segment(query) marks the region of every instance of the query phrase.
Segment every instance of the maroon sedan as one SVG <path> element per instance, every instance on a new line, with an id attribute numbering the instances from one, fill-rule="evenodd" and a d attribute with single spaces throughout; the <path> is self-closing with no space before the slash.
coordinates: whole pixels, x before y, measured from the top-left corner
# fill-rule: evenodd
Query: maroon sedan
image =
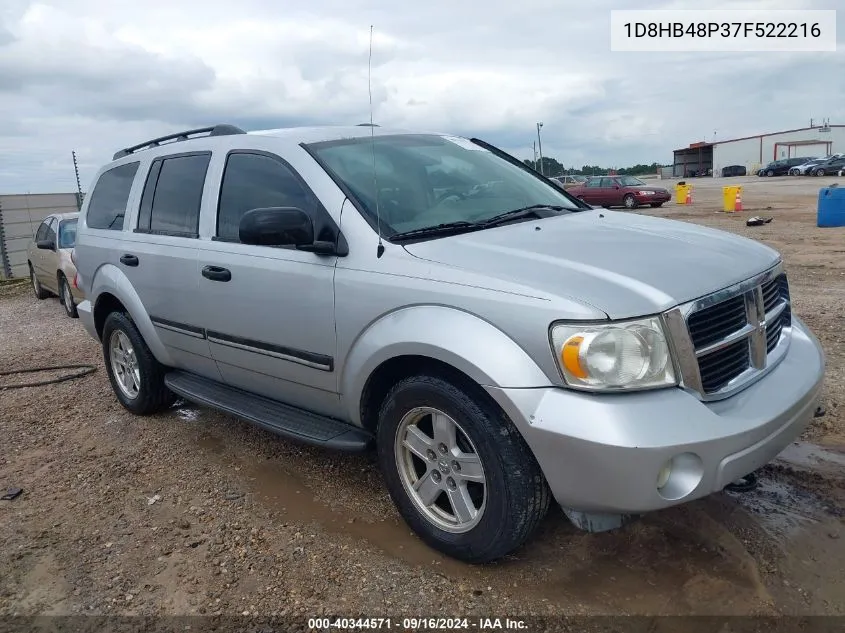
<path id="1" fill-rule="evenodd" d="M 649 185 L 638 178 L 631 176 L 602 176 L 591 178 L 584 184 L 568 188 L 567 192 L 591 205 L 603 207 L 622 206 L 628 209 L 634 209 L 640 206 L 659 207 L 671 199 L 671 194 L 666 189 Z"/>

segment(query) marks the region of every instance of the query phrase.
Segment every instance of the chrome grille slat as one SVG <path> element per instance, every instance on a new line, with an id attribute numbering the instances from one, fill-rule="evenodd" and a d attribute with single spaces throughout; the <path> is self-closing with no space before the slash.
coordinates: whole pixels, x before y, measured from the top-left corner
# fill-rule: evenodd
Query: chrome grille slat
<path id="1" fill-rule="evenodd" d="M 791 331 L 791 316 L 788 280 L 780 264 L 761 275 L 693 302 L 674 311 L 686 323 L 686 332 L 675 326 L 673 336 L 689 339 L 678 348 L 691 349 L 692 353 L 679 360 L 684 385 L 706 400 L 726 397 L 761 376 L 784 355 Z"/>
<path id="2" fill-rule="evenodd" d="M 720 389 L 736 375 L 747 368 L 749 364 L 748 344 L 746 339 L 735 343 L 721 351 L 712 354 L 700 360 L 699 364 L 700 368 L 702 385 L 706 393 Z"/>
<path id="3" fill-rule="evenodd" d="M 688 322 L 693 342 L 696 348 L 702 348 L 723 338 L 725 333 L 735 329 L 739 329 L 747 323 L 743 296 L 738 296 L 700 311 L 690 316 Z"/>

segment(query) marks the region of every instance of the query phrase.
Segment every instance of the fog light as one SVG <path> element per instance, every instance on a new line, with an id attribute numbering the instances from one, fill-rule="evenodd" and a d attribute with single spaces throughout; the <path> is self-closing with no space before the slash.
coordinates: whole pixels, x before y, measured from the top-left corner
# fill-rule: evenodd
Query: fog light
<path id="1" fill-rule="evenodd" d="M 657 477 L 657 489 L 660 490 L 665 486 L 669 479 L 672 472 L 672 460 L 668 460 L 663 466 L 660 470 Z"/>

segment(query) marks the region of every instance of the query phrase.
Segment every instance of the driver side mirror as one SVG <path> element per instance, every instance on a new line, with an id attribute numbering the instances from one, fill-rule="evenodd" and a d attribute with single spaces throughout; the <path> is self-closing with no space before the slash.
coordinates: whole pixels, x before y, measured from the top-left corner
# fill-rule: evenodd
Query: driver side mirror
<path id="1" fill-rule="evenodd" d="M 270 207 L 253 209 L 244 214 L 239 224 L 239 238 L 241 243 L 245 244 L 265 246 L 292 246 L 298 249 L 322 255 L 336 254 L 336 247 L 332 242 L 315 241 L 314 223 L 311 215 L 301 209 L 293 207 Z"/>
<path id="2" fill-rule="evenodd" d="M 49 239 L 43 239 L 36 242 L 36 245 L 38 249 L 50 250 L 54 250 L 54 242 Z"/>

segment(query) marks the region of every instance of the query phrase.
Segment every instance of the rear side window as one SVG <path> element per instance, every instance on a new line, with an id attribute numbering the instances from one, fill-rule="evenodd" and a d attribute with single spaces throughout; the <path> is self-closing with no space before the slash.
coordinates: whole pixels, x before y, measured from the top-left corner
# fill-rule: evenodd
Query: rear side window
<path id="1" fill-rule="evenodd" d="M 103 173 L 98 180 L 92 192 L 87 211 L 86 222 L 88 227 L 98 229 L 122 230 L 124 217 L 132 184 L 140 162 L 133 162 L 113 168 Z"/>
<path id="2" fill-rule="evenodd" d="M 65 249 L 74 247 L 75 243 L 77 226 L 77 219 L 70 219 L 62 222 L 59 227 L 59 248 Z"/>
<path id="3" fill-rule="evenodd" d="M 138 231 L 192 237 L 197 237 L 202 194 L 211 153 L 204 153 L 170 157 L 156 160 L 151 167 L 142 196 L 138 225 Z"/>
<path id="4" fill-rule="evenodd" d="M 218 206 L 217 237 L 229 241 L 239 241 L 239 224 L 243 215 L 251 209 L 269 207 L 295 207 L 307 211 L 312 210 L 314 206 L 310 192 L 302 185 L 291 169 L 277 159 L 264 155 L 252 153 L 233 153 L 228 156 L 222 181 Z"/>

